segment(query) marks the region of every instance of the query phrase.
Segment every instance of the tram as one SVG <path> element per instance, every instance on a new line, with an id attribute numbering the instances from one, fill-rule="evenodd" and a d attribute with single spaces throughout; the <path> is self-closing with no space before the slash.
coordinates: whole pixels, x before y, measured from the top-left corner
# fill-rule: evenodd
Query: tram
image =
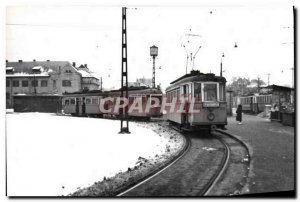
<path id="1" fill-rule="evenodd" d="M 205 74 L 193 69 L 190 73 L 183 76 L 170 83 L 171 84 L 166 90 L 166 112 L 165 116 L 168 121 L 177 125 L 182 129 L 190 130 L 205 129 L 214 130 L 218 128 L 224 129 L 227 124 L 226 99 L 226 93 L 225 89 L 226 85 L 226 79 L 223 77 L 217 76 L 211 73 Z"/>

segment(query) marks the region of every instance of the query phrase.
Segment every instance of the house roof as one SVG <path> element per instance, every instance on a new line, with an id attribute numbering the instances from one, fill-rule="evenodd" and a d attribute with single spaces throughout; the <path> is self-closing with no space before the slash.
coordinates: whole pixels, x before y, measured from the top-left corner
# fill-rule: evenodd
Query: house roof
<path id="1" fill-rule="evenodd" d="M 32 68 L 40 66 L 42 66 L 44 71 L 46 72 L 51 71 L 58 72 L 60 68 L 61 69 L 62 69 L 66 67 L 72 67 L 71 63 L 67 61 L 23 61 L 21 62 L 7 62 L 6 65 L 8 67 L 13 67 L 15 73 L 24 73 L 31 74 L 32 72 Z M 75 69 L 74 66 L 73 68 Z"/>
<path id="2" fill-rule="evenodd" d="M 41 73 L 34 75 L 36 76 L 40 75 L 41 76 L 49 76 L 49 74 L 47 73 L 54 72 L 58 72 L 63 70 L 67 67 L 69 68 L 73 68 L 74 70 L 82 75 L 82 77 L 96 78 L 97 77 L 93 76 L 87 68 L 83 66 L 81 68 L 77 68 L 73 66 L 70 62 L 66 61 L 22 61 L 20 62 L 6 62 L 6 68 L 7 70 L 12 69 L 14 70 L 14 74 L 10 75 L 5 75 L 9 77 L 22 76 L 29 76 L 34 73 L 33 72 L 32 70 L 41 70 Z"/>
<path id="3" fill-rule="evenodd" d="M 272 84 L 274 85 L 265 86 L 267 87 L 261 87 L 265 89 L 278 90 L 294 90 L 294 89 L 289 87 L 276 85 Z"/>
<path id="4" fill-rule="evenodd" d="M 82 77 L 85 77 L 90 78 L 94 77 L 91 73 L 84 70 L 78 69 L 77 68 L 77 72 L 81 73 Z"/>

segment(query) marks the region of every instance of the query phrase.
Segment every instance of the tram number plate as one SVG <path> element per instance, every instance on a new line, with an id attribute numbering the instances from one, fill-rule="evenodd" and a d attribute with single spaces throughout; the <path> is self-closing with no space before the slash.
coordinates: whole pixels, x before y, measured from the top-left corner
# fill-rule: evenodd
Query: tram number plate
<path id="1" fill-rule="evenodd" d="M 204 104 L 203 102 L 203 107 L 219 107 L 219 103 L 217 102 L 205 102 Z"/>

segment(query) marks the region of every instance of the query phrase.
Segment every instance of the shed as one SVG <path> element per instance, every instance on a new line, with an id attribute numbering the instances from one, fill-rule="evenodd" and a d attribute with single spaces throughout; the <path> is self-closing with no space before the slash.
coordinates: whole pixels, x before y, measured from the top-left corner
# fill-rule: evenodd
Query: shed
<path id="1" fill-rule="evenodd" d="M 59 112 L 62 108 L 61 102 L 61 98 L 62 96 L 55 94 L 37 94 L 39 95 L 31 94 L 15 94 L 17 95 L 13 95 L 14 109 L 15 112 L 45 112 L 54 113 Z"/>

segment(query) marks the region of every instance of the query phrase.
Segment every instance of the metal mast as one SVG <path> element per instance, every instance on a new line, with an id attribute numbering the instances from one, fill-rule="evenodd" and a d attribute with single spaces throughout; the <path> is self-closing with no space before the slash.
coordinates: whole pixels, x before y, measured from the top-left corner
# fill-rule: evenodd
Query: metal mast
<path id="1" fill-rule="evenodd" d="M 122 58 L 121 63 L 122 61 L 121 68 L 121 94 L 120 98 L 124 98 L 128 100 L 128 76 L 127 57 L 127 34 L 126 27 L 127 29 L 126 22 L 126 7 L 122 7 L 122 51 L 121 56 L 122 54 Z M 131 133 L 129 132 L 128 113 L 128 106 L 124 106 L 120 111 L 121 121 L 121 126 L 119 134 L 120 133 Z M 127 123 L 126 124 L 126 126 L 123 125 L 123 122 Z"/>

